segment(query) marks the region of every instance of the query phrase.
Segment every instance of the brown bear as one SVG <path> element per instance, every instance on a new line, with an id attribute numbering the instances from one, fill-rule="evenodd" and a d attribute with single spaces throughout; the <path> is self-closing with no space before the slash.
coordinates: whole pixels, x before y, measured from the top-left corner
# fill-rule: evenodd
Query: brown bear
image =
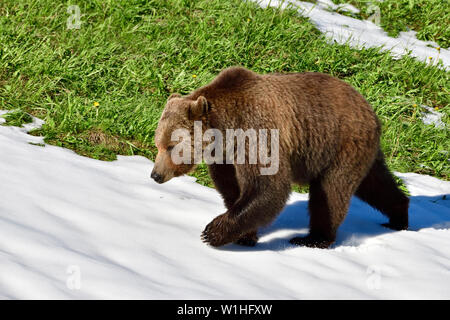
<path id="1" fill-rule="evenodd" d="M 380 147 L 381 124 L 369 103 L 349 84 L 328 75 L 314 72 L 260 75 L 241 67 L 233 67 L 224 70 L 210 83 L 185 96 L 174 94 L 169 97 L 155 133 L 155 141 L 158 151 L 151 177 L 160 184 L 188 172 L 196 166 L 192 163 L 174 164 L 171 154 L 178 141 L 172 141 L 172 134 L 176 129 L 183 128 L 193 134 L 195 121 L 201 121 L 203 129 L 213 128 L 225 133 L 227 129 L 272 128 L 279 129 L 279 140 L 278 171 L 272 175 L 261 175 L 260 164 L 246 162 L 239 164 L 220 162 L 209 164 L 209 171 L 216 188 L 223 197 L 227 211 L 208 224 L 202 234 L 202 240 L 213 246 L 220 246 L 233 242 L 244 245 L 255 245 L 257 241 L 257 231 L 259 227 L 269 224 L 283 208 L 291 191 L 291 183 L 310 185 L 309 197 L 310 231 L 306 237 L 297 237 L 290 240 L 292 244 L 323 248 L 329 247 L 335 240 L 338 227 L 344 220 L 353 194 L 380 211 L 390 219 L 385 226 L 397 230 L 407 229 L 409 199 L 398 187 L 386 165 Z"/>

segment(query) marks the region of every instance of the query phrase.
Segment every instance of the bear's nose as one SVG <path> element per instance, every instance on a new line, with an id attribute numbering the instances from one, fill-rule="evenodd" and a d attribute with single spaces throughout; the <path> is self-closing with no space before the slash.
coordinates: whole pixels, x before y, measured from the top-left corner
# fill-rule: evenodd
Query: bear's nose
<path id="1" fill-rule="evenodd" d="M 151 178 L 155 180 L 155 182 L 159 183 L 159 184 L 163 182 L 163 177 L 159 174 L 155 172 L 152 172 L 151 174 Z"/>

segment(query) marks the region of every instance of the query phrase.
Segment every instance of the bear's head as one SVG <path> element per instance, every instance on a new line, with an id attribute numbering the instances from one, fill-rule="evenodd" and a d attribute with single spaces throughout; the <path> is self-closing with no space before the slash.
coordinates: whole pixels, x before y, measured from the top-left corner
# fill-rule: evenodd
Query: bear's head
<path id="1" fill-rule="evenodd" d="M 177 94 L 173 94 L 169 97 L 158 124 L 155 134 L 155 144 L 158 151 L 151 177 L 158 183 L 163 183 L 168 181 L 172 178 L 188 173 L 194 169 L 196 165 L 194 162 L 194 139 L 190 138 L 182 141 L 173 139 L 174 133 L 182 131 L 188 133 L 192 137 L 194 132 L 194 121 L 203 119 L 209 111 L 209 104 L 205 97 L 200 96 L 195 100 L 190 99 Z M 189 150 L 192 150 L 190 155 L 187 155 L 189 161 L 174 161 L 174 153 L 179 151 L 178 146 L 183 143 L 187 143 L 191 144 Z M 186 154 L 183 159 L 186 160 Z"/>

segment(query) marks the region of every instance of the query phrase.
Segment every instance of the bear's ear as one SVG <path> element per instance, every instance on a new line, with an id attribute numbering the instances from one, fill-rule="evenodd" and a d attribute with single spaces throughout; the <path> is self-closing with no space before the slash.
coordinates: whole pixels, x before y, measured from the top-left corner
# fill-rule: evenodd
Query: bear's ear
<path id="1" fill-rule="evenodd" d="M 198 99 L 190 104 L 188 113 L 188 117 L 190 120 L 194 120 L 199 119 L 203 116 L 204 116 L 208 113 L 210 109 L 210 105 L 207 100 L 204 96 L 199 96 Z"/>
<path id="2" fill-rule="evenodd" d="M 181 94 L 177 93 L 172 93 L 168 98 L 168 100 L 170 100 L 174 98 L 180 98 L 182 97 Z"/>

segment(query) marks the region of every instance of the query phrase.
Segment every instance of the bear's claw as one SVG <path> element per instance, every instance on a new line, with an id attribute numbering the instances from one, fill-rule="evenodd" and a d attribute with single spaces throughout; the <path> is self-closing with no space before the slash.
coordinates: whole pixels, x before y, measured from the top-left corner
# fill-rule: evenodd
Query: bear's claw
<path id="1" fill-rule="evenodd" d="M 209 223 L 205 228 L 201 235 L 201 240 L 206 243 L 212 246 L 217 247 L 236 241 L 239 237 L 239 233 L 234 232 L 234 228 L 235 224 L 233 220 L 226 214 L 222 214 Z"/>

